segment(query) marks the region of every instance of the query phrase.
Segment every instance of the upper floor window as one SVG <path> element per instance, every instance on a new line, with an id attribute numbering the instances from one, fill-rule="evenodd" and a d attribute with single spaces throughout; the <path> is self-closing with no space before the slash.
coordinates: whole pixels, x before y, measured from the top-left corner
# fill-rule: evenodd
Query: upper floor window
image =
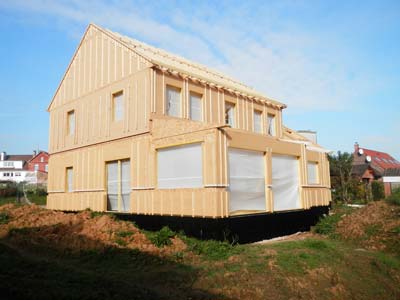
<path id="1" fill-rule="evenodd" d="M 234 127 L 235 123 L 235 117 L 234 119 L 235 113 L 235 106 L 234 104 L 229 102 L 225 102 L 225 124 L 229 125 L 232 127 Z"/>
<path id="2" fill-rule="evenodd" d="M 75 131 L 75 115 L 74 110 L 72 110 L 67 113 L 67 121 L 68 119 L 67 128 L 67 134 L 70 135 L 74 135 Z"/>
<path id="3" fill-rule="evenodd" d="M 66 191 L 68 192 L 72 192 L 73 190 L 73 169 L 72 167 L 68 167 L 67 169 L 66 167 Z"/>
<path id="4" fill-rule="evenodd" d="M 181 89 L 170 86 L 166 86 L 166 113 L 168 116 L 179 117 L 181 116 Z"/>
<path id="5" fill-rule="evenodd" d="M 307 165 L 308 183 L 309 184 L 317 184 L 319 183 L 318 168 L 318 163 L 316 162 L 308 162 Z"/>
<path id="6" fill-rule="evenodd" d="M 40 162 L 44 162 L 44 157 L 41 157 L 40 160 Z"/>
<path id="7" fill-rule="evenodd" d="M 255 110 L 254 112 L 253 119 L 254 125 L 253 123 L 253 128 L 254 132 L 258 133 L 262 133 L 262 112 L 260 111 Z"/>
<path id="8" fill-rule="evenodd" d="M 198 121 L 202 121 L 202 102 L 201 100 L 202 96 L 198 94 L 192 93 L 190 93 L 190 100 L 189 98 L 190 104 L 190 119 L 193 120 Z"/>
<path id="9" fill-rule="evenodd" d="M 5 161 L 4 163 L 4 167 L 14 167 L 14 162 L 10 161 Z"/>
<path id="10" fill-rule="evenodd" d="M 123 92 L 121 91 L 112 95 L 112 107 L 113 121 L 119 121 L 123 120 L 124 109 L 123 96 Z"/>
<path id="11" fill-rule="evenodd" d="M 45 168 L 45 172 L 48 172 L 48 165 L 46 163 Z"/>
<path id="12" fill-rule="evenodd" d="M 39 169 L 39 164 L 35 164 L 34 167 L 34 171 L 38 171 Z"/>
<path id="13" fill-rule="evenodd" d="M 276 134 L 276 120 L 275 115 L 271 114 L 267 114 L 267 133 L 268 135 L 275 136 Z"/>

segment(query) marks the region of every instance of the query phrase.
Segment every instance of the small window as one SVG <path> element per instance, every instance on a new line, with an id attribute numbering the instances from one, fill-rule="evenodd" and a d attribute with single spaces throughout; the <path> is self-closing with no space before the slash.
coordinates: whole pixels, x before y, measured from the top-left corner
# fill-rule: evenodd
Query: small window
<path id="1" fill-rule="evenodd" d="M 232 127 L 234 127 L 235 123 L 234 117 L 235 113 L 235 106 L 234 104 L 229 102 L 225 102 L 225 124 L 229 125 Z"/>
<path id="2" fill-rule="evenodd" d="M 170 86 L 167 86 L 166 91 L 166 113 L 168 116 L 179 117 L 181 116 L 181 89 Z"/>
<path id="3" fill-rule="evenodd" d="M 10 176 L 13 177 L 15 175 L 12 173 L 10 173 Z"/>
<path id="4" fill-rule="evenodd" d="M 67 112 L 67 117 L 68 121 L 67 128 L 68 126 L 67 131 L 68 135 L 74 135 L 75 131 L 75 115 L 74 110 Z"/>
<path id="5" fill-rule="evenodd" d="M 34 171 L 38 171 L 39 169 L 39 164 L 35 164 L 34 167 Z"/>
<path id="6" fill-rule="evenodd" d="M 202 96 L 198 94 L 190 93 L 190 119 L 196 121 L 202 121 L 202 104 L 201 100 Z"/>
<path id="7" fill-rule="evenodd" d="M 72 167 L 68 167 L 67 169 L 66 167 L 66 191 L 68 192 L 72 192 L 73 190 L 73 169 Z"/>
<path id="8" fill-rule="evenodd" d="M 40 162 L 44 162 L 44 157 L 41 157 L 40 160 Z"/>
<path id="9" fill-rule="evenodd" d="M 21 176 L 21 175 L 18 171 L 17 173 L 16 171 L 15 176 Z"/>
<path id="10" fill-rule="evenodd" d="M 318 174 L 318 163 L 316 162 L 309 162 L 307 163 L 308 179 L 308 184 L 312 185 L 313 184 L 317 184 L 319 183 Z"/>
<path id="11" fill-rule="evenodd" d="M 112 107 L 113 121 L 119 121 L 123 120 L 124 109 L 123 96 L 123 92 L 121 91 L 112 95 Z"/>
<path id="12" fill-rule="evenodd" d="M 45 168 L 45 172 L 48 172 L 48 165 L 46 163 Z"/>
<path id="13" fill-rule="evenodd" d="M 258 133 L 262 133 L 262 112 L 260 111 L 255 110 L 254 112 L 253 119 L 254 125 L 253 123 L 253 128 L 254 132 Z"/>
<path id="14" fill-rule="evenodd" d="M 276 134 L 276 128 L 275 124 L 276 120 L 275 119 L 275 115 L 271 114 L 267 114 L 267 134 L 273 136 L 277 135 Z"/>

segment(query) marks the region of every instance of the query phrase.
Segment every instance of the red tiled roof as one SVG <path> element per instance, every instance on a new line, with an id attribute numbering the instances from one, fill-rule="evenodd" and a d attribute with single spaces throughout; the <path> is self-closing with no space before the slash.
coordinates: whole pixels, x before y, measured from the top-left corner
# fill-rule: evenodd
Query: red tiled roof
<path id="1" fill-rule="evenodd" d="M 395 168 L 400 168 L 400 162 L 393 158 L 393 157 L 386 153 L 368 149 L 363 148 L 359 147 L 364 150 L 364 155 L 366 156 L 370 156 L 371 158 L 371 162 L 375 164 L 384 169 Z"/>
<path id="2" fill-rule="evenodd" d="M 32 155 L 6 155 L 5 157 L 5 161 L 29 161 L 32 157 Z"/>

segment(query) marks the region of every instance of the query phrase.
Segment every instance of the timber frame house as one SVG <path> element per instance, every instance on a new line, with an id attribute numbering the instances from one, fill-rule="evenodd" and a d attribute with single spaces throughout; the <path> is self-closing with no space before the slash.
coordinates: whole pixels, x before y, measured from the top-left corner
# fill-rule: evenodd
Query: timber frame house
<path id="1" fill-rule="evenodd" d="M 282 110 L 287 106 L 261 94 L 241 83 L 206 67 L 90 23 L 48 108 L 50 114 L 49 147 L 50 156 L 47 205 L 49 209 L 76 211 L 89 208 L 95 211 L 109 211 L 133 214 L 211 218 L 225 218 L 233 216 L 302 210 L 329 205 L 331 199 L 329 169 L 326 150 L 282 125 Z"/>

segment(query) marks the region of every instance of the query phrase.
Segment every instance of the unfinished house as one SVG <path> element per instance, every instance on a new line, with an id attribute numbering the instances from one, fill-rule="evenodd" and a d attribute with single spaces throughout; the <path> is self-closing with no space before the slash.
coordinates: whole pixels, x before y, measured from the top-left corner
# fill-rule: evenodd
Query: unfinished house
<path id="1" fill-rule="evenodd" d="M 48 108 L 50 119 L 48 202 L 48 209 L 75 211 L 87 209 L 142 215 L 175 216 L 199 218 L 228 218 L 236 216 L 307 210 L 328 205 L 331 199 L 329 169 L 326 150 L 282 124 L 282 112 L 286 106 L 225 75 L 204 66 L 95 25 L 89 25 Z"/>

